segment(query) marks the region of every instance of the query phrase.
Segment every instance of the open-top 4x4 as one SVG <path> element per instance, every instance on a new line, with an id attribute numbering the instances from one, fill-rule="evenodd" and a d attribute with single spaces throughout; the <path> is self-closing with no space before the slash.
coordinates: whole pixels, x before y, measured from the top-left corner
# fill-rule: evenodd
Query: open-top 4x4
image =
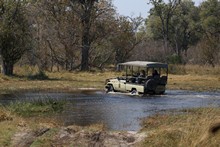
<path id="1" fill-rule="evenodd" d="M 142 94 L 164 94 L 166 87 L 168 75 L 168 65 L 164 63 L 155 62 L 139 61 L 130 61 L 132 62 L 127 62 L 118 64 L 118 70 L 120 71 L 124 71 L 125 73 L 123 77 L 119 77 L 106 80 L 106 85 L 105 87 L 107 92 L 114 91 L 126 92 Z"/>

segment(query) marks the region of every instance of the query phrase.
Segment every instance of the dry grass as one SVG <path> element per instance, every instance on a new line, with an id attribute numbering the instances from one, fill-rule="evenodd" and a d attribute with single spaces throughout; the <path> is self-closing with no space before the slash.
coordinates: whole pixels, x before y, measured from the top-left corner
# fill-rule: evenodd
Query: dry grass
<path id="1" fill-rule="evenodd" d="M 36 91 L 66 91 L 66 92 L 70 91 L 70 92 L 75 90 L 79 88 L 91 88 L 104 89 L 104 85 L 106 78 L 114 77 L 118 77 L 118 73 L 114 72 L 106 72 L 102 73 L 100 72 L 96 73 L 90 72 L 71 72 L 73 73 L 67 72 L 59 72 L 55 73 L 46 73 L 46 75 L 50 78 L 45 80 L 31 79 L 25 76 L 15 77 L 9 77 L 2 75 L 0 75 L 0 93 L 9 93 L 15 91 L 33 90 Z"/>
<path id="2" fill-rule="evenodd" d="M 220 66 L 212 67 L 208 66 L 190 65 L 170 65 L 169 68 L 170 73 L 168 81 L 167 89 L 174 89 L 185 90 L 204 91 L 219 91 L 220 89 Z"/>
<path id="3" fill-rule="evenodd" d="M 210 67 L 212 66 L 208 66 L 192 65 L 188 65 L 184 66 L 186 73 L 189 74 L 204 75 L 219 75 L 220 73 L 220 66 Z"/>
<path id="4" fill-rule="evenodd" d="M 185 147 L 186 146 L 190 147 L 205 146 L 210 147 L 215 146 L 217 147 L 220 143 L 220 115 L 219 117 L 220 109 L 218 108 L 203 108 L 199 109 L 189 110 L 182 114 L 164 115 L 157 115 L 146 119 L 143 123 L 144 127 L 142 131 L 149 132 L 149 136 L 144 140 L 140 146 L 152 146 L 156 147 L 163 146 L 168 147 L 181 146 Z"/>
<path id="5" fill-rule="evenodd" d="M 14 135 L 17 130 L 17 125 L 18 127 L 19 121 L 20 123 L 22 119 L 18 117 L 16 117 L 5 109 L 1 107 L 0 110 L 0 146 L 10 146 L 11 144 L 11 139 L 13 135 Z"/>
<path id="6" fill-rule="evenodd" d="M 14 144 L 14 141 L 25 133 L 32 132 L 37 132 L 43 128 L 55 128 L 60 126 L 59 121 L 54 119 L 55 118 L 47 117 L 27 117 L 29 118 L 19 116 L 14 112 L 9 111 L 9 110 L 2 106 L 0 106 L 0 146 L 16 146 L 12 144 Z"/>
<path id="7" fill-rule="evenodd" d="M 193 75 L 187 74 L 189 75 L 169 75 L 167 89 L 175 89 L 186 90 L 203 91 L 219 91 L 220 89 L 220 75 Z"/>
<path id="8" fill-rule="evenodd" d="M 205 65 L 201 66 L 202 65 L 169 65 L 169 72 L 172 74 L 182 75 L 186 74 L 199 75 L 219 75 L 220 73 L 220 66 L 213 67 Z"/>
<path id="9" fill-rule="evenodd" d="M 15 73 L 20 76 L 8 77 L 0 74 L 0 93 L 8 93 L 16 91 L 30 90 L 39 91 L 63 91 L 70 92 L 75 90 L 79 88 L 89 88 L 104 89 L 104 84 L 106 79 L 121 76 L 121 73 L 115 72 L 55 72 L 46 72 L 44 76 L 49 77 L 43 80 L 41 79 L 36 79 L 32 78 L 37 74 L 37 69 L 29 67 L 21 68 L 16 67 Z M 215 91 L 220 89 L 220 67 L 213 68 L 204 66 L 204 67 L 194 65 L 194 66 L 190 65 L 184 66 L 172 66 L 171 64 L 172 68 L 178 68 L 177 72 L 185 74 L 170 74 L 168 81 L 167 89 L 179 89 L 201 91 Z"/>

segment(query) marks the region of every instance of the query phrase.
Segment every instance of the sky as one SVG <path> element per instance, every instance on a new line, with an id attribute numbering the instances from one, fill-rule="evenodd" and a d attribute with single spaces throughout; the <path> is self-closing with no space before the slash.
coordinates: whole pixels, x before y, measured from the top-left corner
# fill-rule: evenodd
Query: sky
<path id="1" fill-rule="evenodd" d="M 113 0 L 113 3 L 116 8 L 117 12 L 121 15 L 135 17 L 139 16 L 141 14 L 142 17 L 145 18 L 149 15 L 149 11 L 152 6 L 153 5 L 148 4 L 148 1 L 150 0 Z M 195 3 L 197 5 L 203 1 L 204 0 L 193 0 Z"/>

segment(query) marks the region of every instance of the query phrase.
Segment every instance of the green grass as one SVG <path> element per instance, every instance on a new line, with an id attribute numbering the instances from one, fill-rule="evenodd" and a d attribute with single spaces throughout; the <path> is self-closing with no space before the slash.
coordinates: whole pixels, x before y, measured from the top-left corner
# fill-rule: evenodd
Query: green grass
<path id="1" fill-rule="evenodd" d="M 14 113 L 20 116 L 25 117 L 36 116 L 43 115 L 47 115 L 53 113 L 61 112 L 64 108 L 64 106 L 66 102 L 63 100 L 61 101 L 55 100 L 48 98 L 44 98 L 42 99 L 34 100 L 31 102 L 14 102 L 12 103 L 8 106 L 6 106 L 6 110 L 7 109 L 12 113 Z"/>
<path id="2" fill-rule="evenodd" d="M 22 127 L 23 129 L 25 128 L 33 131 L 42 128 L 41 124 L 43 124 L 50 128 L 58 125 L 58 119 L 56 122 L 53 118 L 49 117 L 52 114 L 61 112 L 64 108 L 66 101 L 62 100 L 56 100 L 48 98 L 44 98 L 44 99 L 33 100 L 29 102 L 15 102 L 5 106 L 0 105 L 0 146 L 11 146 L 12 144 L 12 140 L 14 136 L 17 132 L 22 132 Z"/>

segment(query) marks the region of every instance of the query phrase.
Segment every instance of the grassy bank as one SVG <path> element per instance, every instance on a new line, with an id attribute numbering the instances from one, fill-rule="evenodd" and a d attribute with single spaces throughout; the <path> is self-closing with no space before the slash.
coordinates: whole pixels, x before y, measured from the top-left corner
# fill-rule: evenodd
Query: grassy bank
<path id="1" fill-rule="evenodd" d="M 219 91 L 220 89 L 220 67 L 218 66 L 217 66 L 214 68 L 209 66 L 189 65 L 184 65 L 186 66 L 180 65 L 170 65 L 169 68 L 170 73 L 168 81 L 168 85 L 167 88 L 169 89 L 173 89 L 201 91 Z"/>
<path id="2" fill-rule="evenodd" d="M 167 89 L 174 89 L 185 90 L 202 91 L 219 91 L 220 89 L 220 75 L 193 75 L 189 74 L 185 75 L 172 75 L 172 73 L 169 77 L 168 82 Z"/>
<path id="3" fill-rule="evenodd" d="M 104 84 L 106 79 L 121 76 L 121 74 L 117 72 L 84 72 L 47 72 L 44 74 L 40 74 L 35 71 L 30 72 L 29 70 L 25 71 L 21 68 L 17 68 L 14 72 L 18 75 L 13 77 L 8 77 L 0 74 L 0 94 L 7 93 L 18 91 L 28 90 L 39 91 L 61 91 L 70 92 L 75 90 L 78 88 L 91 88 L 104 89 Z M 170 65 L 170 74 L 169 75 L 167 89 L 181 89 L 185 90 L 208 91 L 215 91 L 220 89 L 220 68 L 218 67 L 214 68 L 210 67 L 192 66 L 178 66 Z"/>
<path id="4" fill-rule="evenodd" d="M 18 135 L 18 137 L 23 134 L 22 133 L 26 132 L 28 135 L 30 132 L 30 136 L 27 136 L 27 138 L 34 137 L 34 135 L 38 133 L 42 128 L 46 129 L 49 128 L 53 128 L 57 126 L 59 126 L 59 121 L 54 118 L 53 114 L 61 112 L 63 110 L 65 102 L 63 101 L 56 101 L 48 99 L 41 99 L 43 100 L 39 100 L 30 102 L 17 102 L 4 106 L 0 105 L 0 146 L 21 146 L 19 145 L 14 145 L 14 141 L 15 143 Z M 20 138 L 21 140 L 26 138 Z M 24 144 L 25 147 L 28 144 Z"/>
<path id="5" fill-rule="evenodd" d="M 19 91 L 18 92 L 27 90 L 28 91 L 59 91 L 70 92 L 75 90 L 79 88 L 96 88 L 102 90 L 104 89 L 104 85 L 105 81 L 106 78 L 115 77 L 119 76 L 118 73 L 112 72 L 109 72 L 105 73 L 48 73 L 48 77 L 51 79 L 43 80 L 32 80 L 25 78 L 10 77 L 0 76 L 0 92 L 1 94 L 6 93 L 10 93 L 15 91 Z M 167 89 L 180 89 L 184 90 L 207 91 L 215 91 L 220 90 L 220 75 L 216 76 L 217 75 L 176 75 L 170 74 L 168 80 Z"/>
<path id="6" fill-rule="evenodd" d="M 174 114 L 157 115 L 150 117 L 143 121 L 143 127 L 142 131 L 148 132 L 148 137 L 138 146 L 161 146 L 165 147 L 176 146 L 189 146 L 187 147 L 196 146 L 205 146 L 210 147 L 219 146 L 220 142 L 220 108 L 200 108 L 198 109 L 193 109 L 187 110 Z"/>
<path id="7" fill-rule="evenodd" d="M 101 124 L 84 127 L 74 126 L 70 126 L 64 127 L 51 118 L 43 117 L 22 117 L 16 113 L 2 107 L 0 107 L 0 146 L 50 146 L 92 146 L 128 146 L 128 145 L 140 147 L 157 147 L 161 146 L 165 147 L 184 146 L 190 147 L 203 146 L 210 147 L 219 146 L 220 142 L 220 115 L 219 117 L 220 109 L 218 108 L 202 108 L 178 111 L 178 112 L 160 115 L 155 115 L 143 120 L 143 127 L 139 134 L 131 134 L 124 132 L 110 132 L 105 129 L 104 125 Z"/>
<path id="8" fill-rule="evenodd" d="M 0 75 L 0 92 L 3 93 L 9 93 L 15 91 L 31 90 L 38 91 L 65 91 L 63 92 L 73 91 L 79 88 L 93 88 L 104 89 L 104 87 L 105 79 L 108 78 L 117 76 L 117 73 L 113 72 L 107 72 L 103 73 L 99 72 L 98 73 L 88 72 L 71 72 L 73 73 L 67 72 L 60 72 L 58 73 L 47 73 L 45 74 L 49 77 L 48 78 L 43 80 L 41 79 L 34 79 L 30 78 L 27 76 L 19 76 L 9 77 L 2 75 Z"/>

